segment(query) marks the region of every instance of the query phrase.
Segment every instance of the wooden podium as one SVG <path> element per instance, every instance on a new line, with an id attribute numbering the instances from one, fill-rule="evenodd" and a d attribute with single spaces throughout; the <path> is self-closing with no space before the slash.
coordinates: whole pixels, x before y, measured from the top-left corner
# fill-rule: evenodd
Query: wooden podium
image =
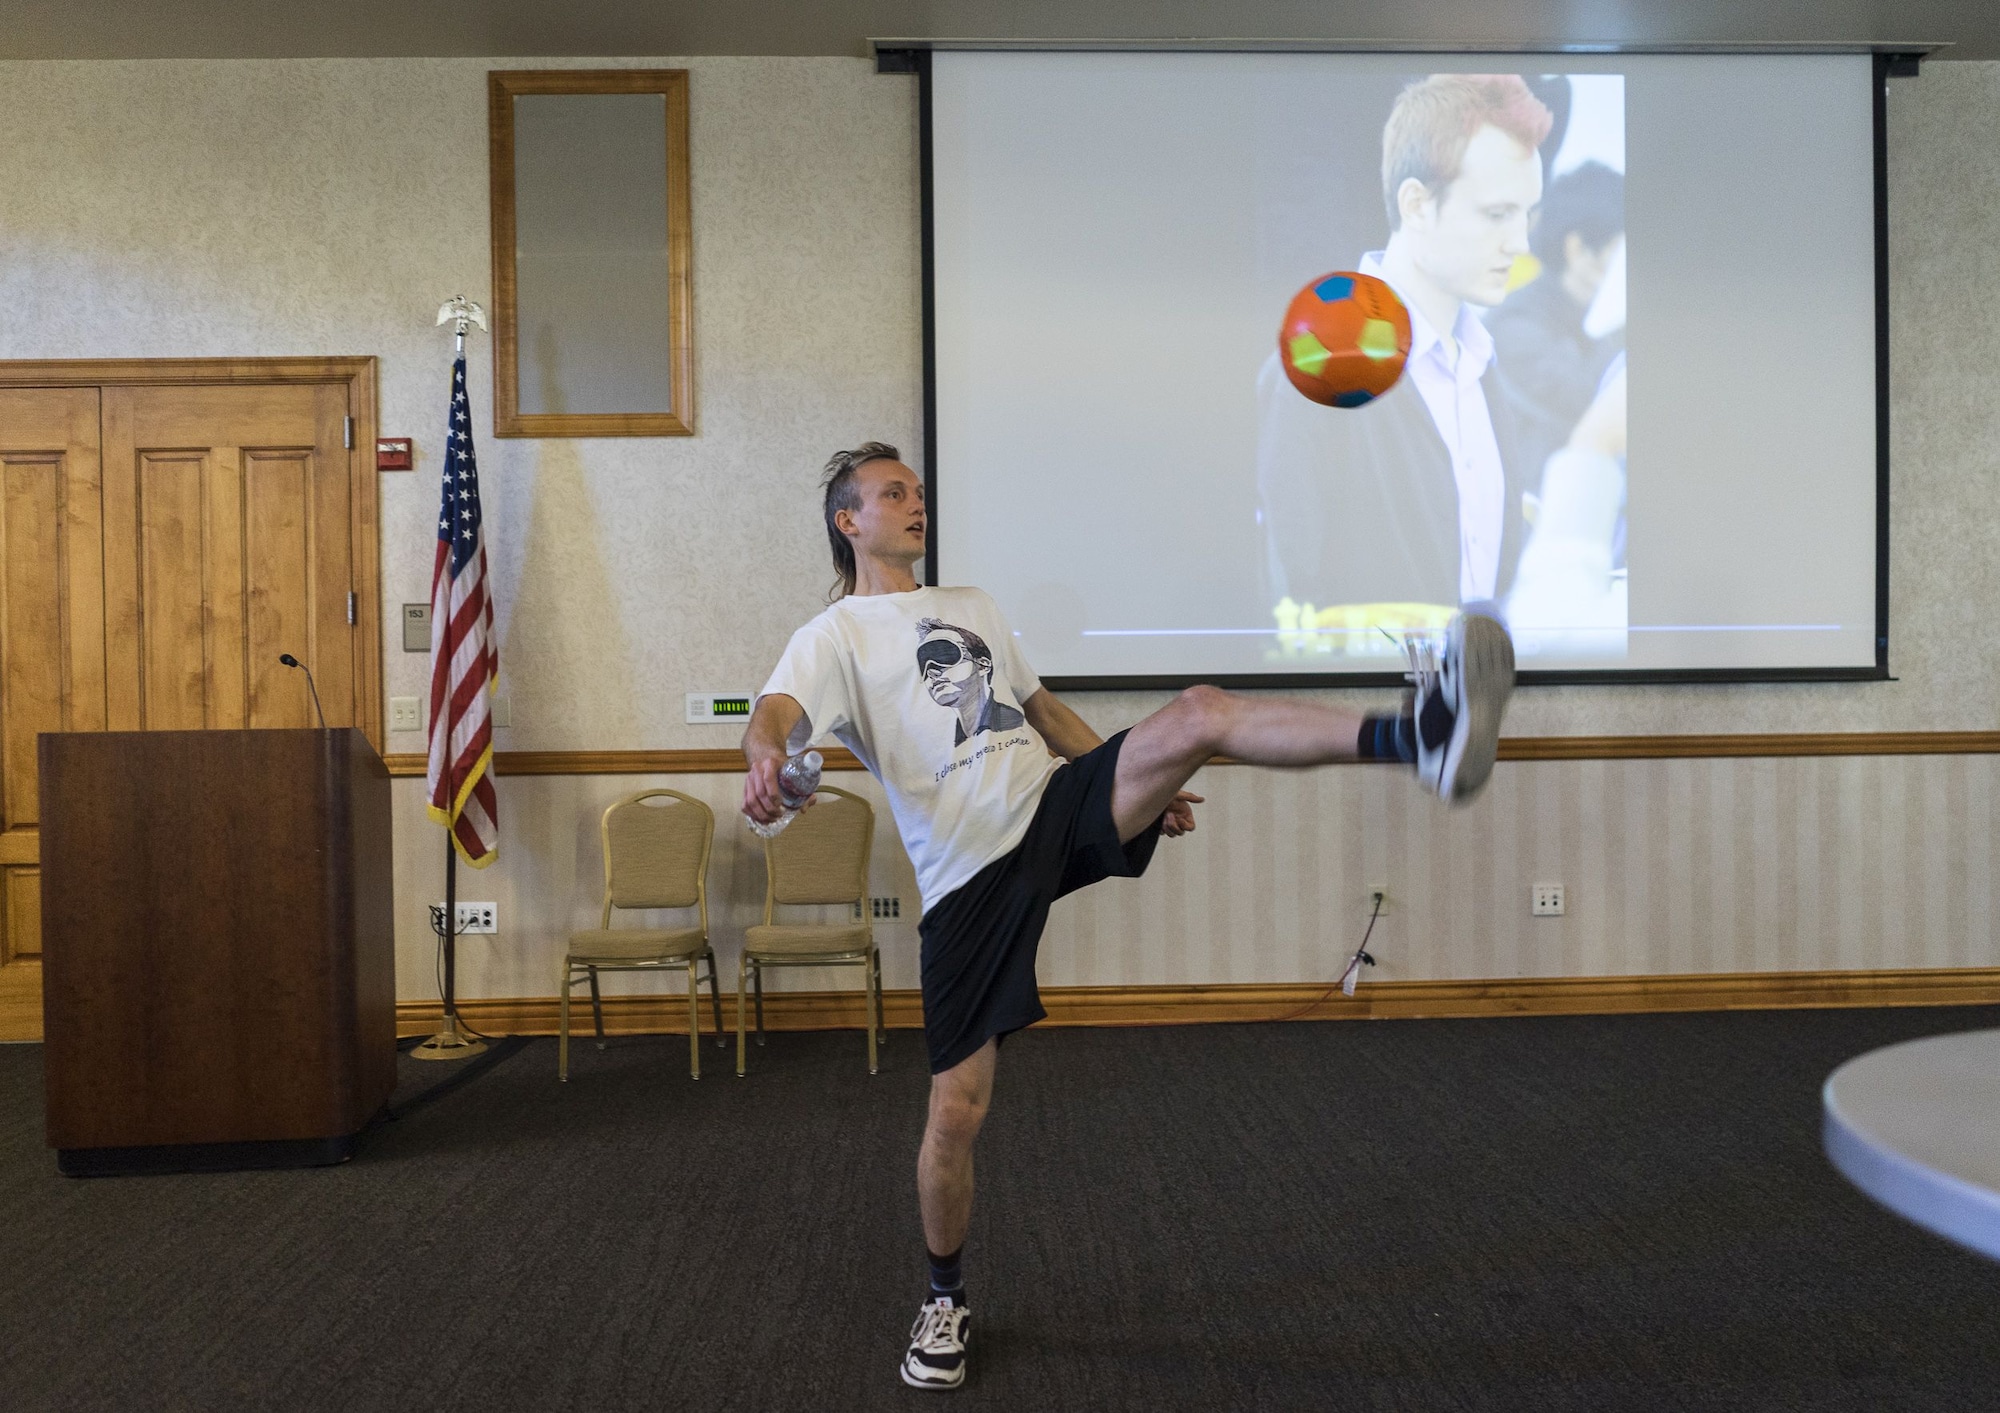
<path id="1" fill-rule="evenodd" d="M 350 1157 L 358 1131 L 383 1108 L 394 1085 L 396 1056 L 390 788 L 386 767 L 359 730 L 327 729 L 45 734 L 39 737 L 47 1139 L 70 1176 L 329 1164 Z"/>

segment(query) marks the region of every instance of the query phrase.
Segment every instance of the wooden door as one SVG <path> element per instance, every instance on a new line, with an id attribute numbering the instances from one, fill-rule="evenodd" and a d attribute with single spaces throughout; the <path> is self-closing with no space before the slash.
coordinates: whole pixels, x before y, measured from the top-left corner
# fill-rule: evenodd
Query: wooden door
<path id="1" fill-rule="evenodd" d="M 278 662 L 288 652 L 312 668 L 328 726 L 360 725 L 380 746 L 376 686 L 374 485 L 357 480 L 349 417 L 372 439 L 372 360 L 327 360 L 258 382 L 254 365 L 178 365 L 184 376 L 228 381 L 147 380 L 152 364 L 70 365 L 106 371 L 98 386 L 8 386 L 65 365 L 0 365 L 0 1040 L 40 1038 L 41 1014 L 37 735 L 46 731 L 284 728 L 318 724 L 304 674 Z"/>
<path id="2" fill-rule="evenodd" d="M 103 730 L 106 723 L 98 388 L 13 389 L 0 387 L 0 1038 L 38 1038 L 41 1028 L 39 826 L 36 738 L 43 731 Z"/>
<path id="3" fill-rule="evenodd" d="M 350 456 L 344 445 L 346 387 L 306 384 L 196 387 L 110 387 L 103 389 L 105 566 L 108 720 L 110 730 L 307 727 L 318 724 L 304 673 L 279 663 L 286 652 L 310 666 L 328 726 L 357 725 Z"/>

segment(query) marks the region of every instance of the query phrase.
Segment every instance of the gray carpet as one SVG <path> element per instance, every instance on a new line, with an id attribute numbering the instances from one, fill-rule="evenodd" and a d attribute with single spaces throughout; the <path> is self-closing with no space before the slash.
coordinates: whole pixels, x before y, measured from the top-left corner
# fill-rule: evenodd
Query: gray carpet
<path id="1" fill-rule="evenodd" d="M 975 1313 L 974 1370 L 956 1406 L 1042 1409 L 1974 1409 L 2000 1406 L 2000 1270 L 1878 1210 L 1833 1175 L 1818 1151 L 1818 1084 L 1841 1059 L 1894 1039 L 2000 1023 L 1991 1011 L 1906 1010 L 1028 1032 L 1005 1046 L 967 1269 Z M 776 1035 L 742 1082 L 717 1050 L 709 1078 L 688 1081 L 683 1040 L 642 1038 L 580 1050 L 570 1085 L 557 1086 L 551 1041 L 378 1129 L 353 1164 L 311 1171 L 93 1180 L 61 1179 L 42 1144 L 39 1048 L 0 1046 L 0 1400 L 8 1409 L 388 1410 L 881 1409 L 938 1403 L 897 1383 L 895 1368 L 922 1286 L 911 1172 L 926 1080 L 919 1037 L 898 1031 L 870 1080 L 858 1035 Z M 439 1067 L 403 1061 L 402 1103 L 437 1081 Z"/>

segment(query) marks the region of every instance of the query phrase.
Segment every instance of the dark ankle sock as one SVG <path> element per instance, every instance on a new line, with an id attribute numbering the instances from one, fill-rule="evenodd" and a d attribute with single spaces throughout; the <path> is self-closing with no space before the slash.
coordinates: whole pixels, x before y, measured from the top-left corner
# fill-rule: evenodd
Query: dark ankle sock
<path id="1" fill-rule="evenodd" d="M 940 1256 L 928 1251 L 930 1297 L 951 1296 L 956 1305 L 966 1304 L 961 1268 L 962 1247 L 946 1256 Z"/>
<path id="2" fill-rule="evenodd" d="M 1421 718 L 1415 719 L 1414 724 L 1424 743 L 1433 749 L 1441 747 L 1450 739 L 1455 723 L 1454 714 L 1446 703 L 1443 692 L 1433 692 L 1425 703 Z"/>
<path id="3" fill-rule="evenodd" d="M 1357 738 L 1358 755 L 1363 759 L 1395 760 L 1414 764 L 1417 756 L 1417 744 L 1414 718 L 1410 708 L 1396 713 L 1371 714 L 1364 716 Z"/>

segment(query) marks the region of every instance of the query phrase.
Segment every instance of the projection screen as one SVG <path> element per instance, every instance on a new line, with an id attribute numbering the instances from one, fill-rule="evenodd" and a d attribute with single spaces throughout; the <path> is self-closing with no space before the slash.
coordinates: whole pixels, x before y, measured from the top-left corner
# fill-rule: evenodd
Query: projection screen
<path id="1" fill-rule="evenodd" d="M 1599 55 L 972 51 L 928 55 L 930 582 L 978 584 L 995 595 L 1039 674 L 1072 687 L 1383 679 L 1400 670 L 1404 640 L 1475 604 L 1511 623 L 1525 680 L 1760 679 L 1885 676 L 1883 377 L 1877 60 L 1859 55 Z M 1413 312 L 1411 360 L 1393 390 L 1353 410 L 1307 402 L 1278 363 L 1278 322 L 1294 292 L 1334 271 L 1377 273 Z"/>

